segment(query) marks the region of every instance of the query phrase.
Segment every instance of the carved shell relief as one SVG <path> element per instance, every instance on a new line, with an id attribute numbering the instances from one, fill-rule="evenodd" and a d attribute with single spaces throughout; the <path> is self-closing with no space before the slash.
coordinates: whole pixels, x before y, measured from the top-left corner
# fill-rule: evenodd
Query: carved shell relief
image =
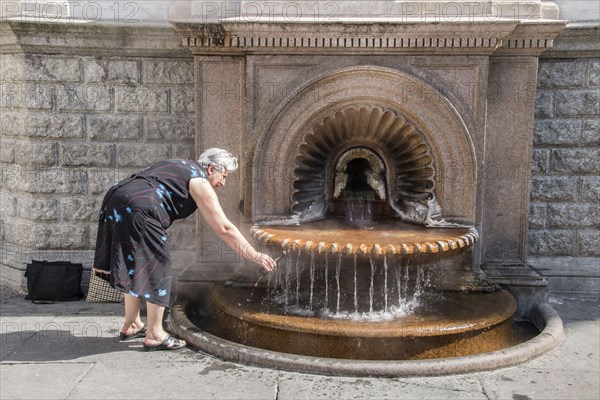
<path id="1" fill-rule="evenodd" d="M 376 107 L 362 106 L 345 108 L 315 124 L 311 132 L 304 138 L 295 161 L 294 179 L 292 195 L 292 212 L 301 212 L 316 204 L 327 204 L 342 197 L 348 178 L 349 170 L 355 163 L 365 172 L 365 181 L 378 201 L 386 201 L 393 210 L 404 209 L 403 205 L 419 203 L 425 205 L 434 198 L 435 180 L 435 171 L 430 148 L 421 132 L 406 118 L 392 111 Z"/>

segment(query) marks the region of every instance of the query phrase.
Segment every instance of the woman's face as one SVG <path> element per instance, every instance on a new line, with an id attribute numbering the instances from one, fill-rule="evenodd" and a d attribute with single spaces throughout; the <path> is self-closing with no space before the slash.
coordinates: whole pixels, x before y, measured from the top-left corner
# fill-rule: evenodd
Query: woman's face
<path id="1" fill-rule="evenodd" d="M 228 171 L 220 172 L 218 172 L 214 165 L 210 165 L 207 169 L 208 180 L 212 187 L 215 188 L 220 187 L 225 185 L 225 182 L 228 175 Z"/>

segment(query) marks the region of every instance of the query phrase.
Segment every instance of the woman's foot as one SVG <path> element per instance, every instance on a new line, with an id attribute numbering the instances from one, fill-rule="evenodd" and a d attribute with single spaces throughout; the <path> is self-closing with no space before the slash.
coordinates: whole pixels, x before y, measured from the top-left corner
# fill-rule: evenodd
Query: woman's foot
<path id="1" fill-rule="evenodd" d="M 145 337 L 147 330 L 146 326 L 140 322 L 135 322 L 128 324 L 126 323 L 123 327 L 119 335 L 119 339 L 122 341 L 130 340 L 138 338 Z"/>
<path id="2" fill-rule="evenodd" d="M 170 334 L 166 334 L 163 340 L 151 339 L 145 338 L 143 345 L 144 350 L 148 351 L 165 350 L 177 350 L 185 347 L 187 343 L 183 340 L 172 337 Z"/>

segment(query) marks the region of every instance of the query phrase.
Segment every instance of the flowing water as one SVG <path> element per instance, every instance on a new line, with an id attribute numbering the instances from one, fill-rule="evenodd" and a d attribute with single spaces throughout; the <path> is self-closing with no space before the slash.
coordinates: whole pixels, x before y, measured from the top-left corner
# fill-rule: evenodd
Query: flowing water
<path id="1" fill-rule="evenodd" d="M 434 268 L 424 264 L 415 265 L 397 256 L 323 254 L 313 251 L 309 254 L 298 252 L 288 252 L 280 263 L 278 269 L 268 281 L 267 301 L 281 308 L 285 313 L 293 315 L 306 315 L 367 321 L 386 320 L 400 316 L 412 314 L 418 306 L 420 297 L 436 292 L 431 278 Z"/>

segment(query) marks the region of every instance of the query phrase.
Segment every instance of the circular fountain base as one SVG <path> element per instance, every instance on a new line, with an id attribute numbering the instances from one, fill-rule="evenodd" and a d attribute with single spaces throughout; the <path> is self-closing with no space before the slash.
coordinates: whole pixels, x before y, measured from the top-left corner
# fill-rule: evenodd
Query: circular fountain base
<path id="1" fill-rule="evenodd" d="M 523 337 L 523 342 L 502 350 L 460 357 L 417 360 L 368 360 L 338 359 L 297 355 L 255 348 L 227 340 L 211 333 L 197 320 L 192 317 L 196 305 L 188 299 L 182 298 L 175 303 L 171 310 L 170 328 L 177 336 L 186 340 L 190 346 L 201 351 L 229 361 L 293 371 L 346 376 L 368 376 L 389 377 L 412 376 L 434 376 L 467 373 L 501 368 L 515 365 L 540 356 L 558 346 L 564 338 L 563 322 L 557 312 L 547 303 L 541 302 L 532 307 L 531 321 L 541 332 L 528 341 Z"/>
<path id="2" fill-rule="evenodd" d="M 355 321 L 347 319 L 286 315 L 277 308 L 261 305 L 260 300 L 265 295 L 260 288 L 235 288 L 216 286 L 212 293 L 212 300 L 217 310 L 215 326 L 208 328 L 227 340 L 254 347 L 280 352 L 319 357 L 370 360 L 406 360 L 440 358 L 462 356 L 497 350 L 516 344 L 511 318 L 516 310 L 516 301 L 508 291 L 489 293 L 449 293 L 427 300 L 415 314 L 384 321 Z"/>

